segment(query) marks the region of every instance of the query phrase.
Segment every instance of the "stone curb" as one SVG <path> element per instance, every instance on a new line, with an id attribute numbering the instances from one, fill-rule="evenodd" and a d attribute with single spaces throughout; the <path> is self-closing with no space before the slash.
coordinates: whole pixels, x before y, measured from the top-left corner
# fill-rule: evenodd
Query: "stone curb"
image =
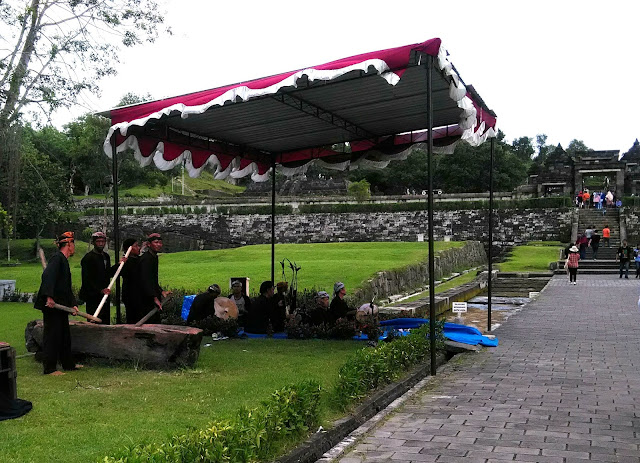
<path id="1" fill-rule="evenodd" d="M 321 458 L 323 454 L 340 442 L 347 436 L 409 390 L 417 383 L 430 374 L 430 363 L 423 363 L 412 370 L 408 376 L 396 382 L 392 383 L 377 391 L 362 403 L 349 415 L 334 422 L 332 428 L 326 431 L 316 433 L 290 452 L 276 461 L 280 463 L 312 463 Z M 436 362 L 437 368 L 447 362 L 446 357 L 443 352 L 437 356 Z"/>

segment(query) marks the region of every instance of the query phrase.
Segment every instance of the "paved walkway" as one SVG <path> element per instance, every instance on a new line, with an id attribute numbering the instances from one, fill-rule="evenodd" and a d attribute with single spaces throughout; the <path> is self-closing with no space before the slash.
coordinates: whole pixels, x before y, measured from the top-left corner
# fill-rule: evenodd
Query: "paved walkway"
<path id="1" fill-rule="evenodd" d="M 555 276 L 537 299 L 495 331 L 500 341 L 499 346 L 452 361 L 422 390 L 359 441 L 340 461 L 346 463 L 389 461 L 442 462 L 501 462 L 506 461 L 549 462 L 582 462 L 586 460 L 605 462 L 640 462 L 640 312 L 637 306 L 640 281 L 620 279 L 616 276 L 578 276 L 578 284 L 570 287 L 567 276 Z"/>

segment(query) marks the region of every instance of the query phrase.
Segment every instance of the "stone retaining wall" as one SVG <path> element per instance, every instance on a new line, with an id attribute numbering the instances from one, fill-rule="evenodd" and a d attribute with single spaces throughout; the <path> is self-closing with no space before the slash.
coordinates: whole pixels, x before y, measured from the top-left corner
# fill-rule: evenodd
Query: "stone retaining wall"
<path id="1" fill-rule="evenodd" d="M 271 219 L 269 215 L 247 215 L 229 216 L 215 213 L 205 214 L 124 215 L 119 219 L 123 238 L 131 236 L 140 237 L 151 231 L 157 231 L 164 234 L 166 251 L 171 251 L 226 248 L 244 245 L 271 243 Z M 327 213 L 282 215 L 276 217 L 275 235 L 278 243 L 337 242 L 344 241 L 416 241 L 419 235 L 428 236 L 427 211 L 376 213 Z M 532 240 L 552 240 L 569 241 L 571 232 L 571 209 L 501 210 L 495 212 L 494 246 L 499 248 L 511 246 Z M 488 215 L 486 210 L 434 211 L 434 235 L 436 240 L 450 239 L 455 241 L 478 240 L 488 246 Z M 102 218 L 98 216 L 81 217 L 81 227 L 101 228 Z"/>
<path id="2" fill-rule="evenodd" d="M 398 270 L 380 272 L 366 284 L 364 288 L 354 294 L 355 300 L 369 301 L 375 298 L 378 299 L 407 292 L 426 287 L 429 281 L 429 270 L 427 261 Z M 487 257 L 482 243 L 475 241 L 467 241 L 463 247 L 447 249 L 435 255 L 434 274 L 436 281 L 456 271 L 487 264 Z"/>

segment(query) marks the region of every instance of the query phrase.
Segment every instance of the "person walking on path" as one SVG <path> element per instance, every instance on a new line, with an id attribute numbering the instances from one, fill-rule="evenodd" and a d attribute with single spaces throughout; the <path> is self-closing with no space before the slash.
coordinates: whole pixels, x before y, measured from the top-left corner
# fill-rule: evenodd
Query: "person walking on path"
<path id="1" fill-rule="evenodd" d="M 566 261 L 566 267 L 569 273 L 569 279 L 571 284 L 576 285 L 577 283 L 577 274 L 579 263 L 580 257 L 578 248 L 574 244 L 569 250 L 569 255 Z"/>
<path id="2" fill-rule="evenodd" d="M 73 232 L 65 232 L 57 240 L 58 251 L 51 258 L 41 276 L 41 284 L 33 307 L 43 312 L 43 374 L 53 376 L 64 375 L 64 373 L 57 370 L 58 359 L 64 370 L 75 370 L 83 366 L 74 363 L 71 351 L 71 338 L 68 318 L 70 313 L 54 308 L 54 304 L 58 304 L 70 307 L 77 313 L 77 302 L 72 290 L 71 275 L 68 259 L 75 253 L 75 244 Z"/>
<path id="3" fill-rule="evenodd" d="M 597 256 L 600 240 L 600 235 L 599 235 L 597 230 L 594 230 L 592 234 L 589 243 L 590 247 L 591 246 L 593 253 L 593 260 L 597 260 Z"/>
<path id="4" fill-rule="evenodd" d="M 611 232 L 609 227 L 606 223 L 602 231 L 602 235 L 604 244 L 608 247 L 610 247 L 610 240 Z"/>
<path id="5" fill-rule="evenodd" d="M 576 240 L 576 245 L 578 246 L 581 260 L 586 258 L 586 252 L 589 241 L 584 233 L 579 236 L 577 242 Z"/>
<path id="6" fill-rule="evenodd" d="M 624 272 L 626 280 L 628 278 L 628 274 L 630 261 L 633 256 L 633 249 L 627 244 L 627 240 L 623 240 L 622 245 L 617 249 L 616 260 L 619 262 L 620 266 L 619 265 L 620 273 L 619 278 L 622 278 Z"/>
<path id="7" fill-rule="evenodd" d="M 640 278 L 640 243 L 638 243 L 634 251 L 634 256 L 635 256 L 634 260 L 635 262 L 636 274 L 635 278 Z"/>

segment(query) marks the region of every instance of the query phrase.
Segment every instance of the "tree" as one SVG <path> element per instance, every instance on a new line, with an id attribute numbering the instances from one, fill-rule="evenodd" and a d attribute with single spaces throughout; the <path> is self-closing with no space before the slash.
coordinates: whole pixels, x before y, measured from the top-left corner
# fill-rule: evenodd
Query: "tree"
<path id="1" fill-rule="evenodd" d="M 361 202 L 365 201 L 371 197 L 370 188 L 369 182 L 365 179 L 355 182 L 351 182 L 348 187 L 348 191 L 351 196 L 355 197 L 356 201 Z"/>
<path id="2" fill-rule="evenodd" d="M 566 150 L 567 154 L 571 156 L 573 156 L 578 152 L 593 151 L 592 149 L 587 147 L 583 141 L 575 139 L 573 139 L 569 144 Z"/>
<path id="3" fill-rule="evenodd" d="M 100 116 L 90 115 L 85 115 L 65 126 L 66 135 L 70 143 L 69 158 L 70 177 L 75 190 L 82 192 L 87 196 L 90 192 L 105 193 L 111 181 L 111 167 L 109 159 L 104 154 L 102 146 L 110 125 L 110 121 Z"/>
<path id="4" fill-rule="evenodd" d="M 64 168 L 36 149 L 29 135 L 25 134 L 21 152 L 22 166 L 20 173 L 19 188 L 20 206 L 17 211 L 17 227 L 21 236 L 37 237 L 41 235 L 46 226 L 58 221 L 62 212 L 69 207 L 71 199 L 69 190 L 64 187 L 67 183 L 67 175 Z"/>
<path id="5" fill-rule="evenodd" d="M 79 95 L 83 92 L 97 93 L 99 79 L 116 73 L 119 46 L 133 46 L 146 42 L 153 42 L 164 19 L 155 0 L 10 0 L 0 4 L 0 23 L 2 27 L 0 38 L 0 49 L 4 51 L 0 58 L 0 131 L 16 123 L 27 107 L 46 115 L 61 107 L 69 107 L 75 104 Z"/>
<path id="6" fill-rule="evenodd" d="M 514 154 L 519 158 L 525 161 L 530 161 L 535 153 L 535 150 L 532 143 L 532 138 L 523 136 L 517 139 L 513 140 L 512 147 Z"/>

